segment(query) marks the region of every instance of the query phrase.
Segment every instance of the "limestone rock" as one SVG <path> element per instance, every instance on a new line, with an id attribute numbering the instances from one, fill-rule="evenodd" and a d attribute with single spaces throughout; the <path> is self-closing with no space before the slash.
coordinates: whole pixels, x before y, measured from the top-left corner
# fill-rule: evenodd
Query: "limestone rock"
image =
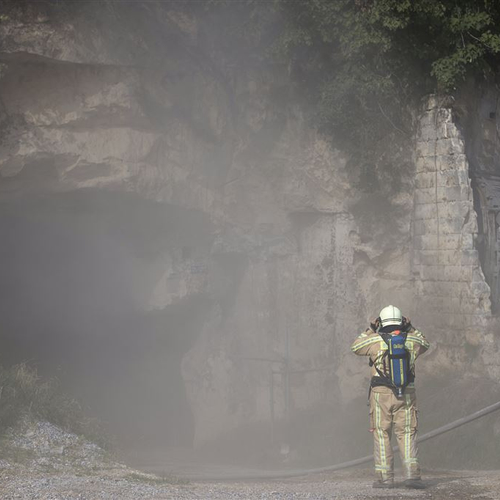
<path id="1" fill-rule="evenodd" d="M 477 345 L 472 326 L 487 324 L 491 316 L 490 289 L 483 276 L 477 247 L 478 227 L 464 141 L 448 103 L 435 95 L 424 103 L 419 120 L 414 155 L 415 172 L 408 172 L 399 192 L 384 197 L 355 189 L 345 156 L 309 125 L 292 100 L 276 99 L 290 83 L 279 68 L 235 68 L 203 45 L 202 28 L 194 18 L 156 9 L 154 3 L 145 4 L 136 18 L 119 14 L 136 7 L 124 1 L 123 11 L 93 8 L 55 14 L 35 5 L 28 14 L 12 2 L 7 21 L 0 23 L 2 74 L 0 85 L 4 106 L 2 121 L 5 131 L 0 144 L 0 201 L 78 192 L 131 194 L 140 200 L 159 203 L 155 217 L 169 222 L 158 228 L 158 249 L 129 259 L 138 277 L 132 285 L 138 308 L 146 315 L 203 297 L 202 321 L 182 362 L 182 374 L 195 423 L 195 442 L 199 445 L 233 428 L 270 419 L 270 371 L 282 372 L 286 353 L 296 374 L 292 381 L 291 410 L 306 409 L 333 399 L 347 402 L 364 394 L 365 360 L 351 358 L 348 346 L 375 313 L 388 303 L 395 303 L 436 343 L 437 330 L 440 344 L 423 373 L 460 367 L 467 356 L 465 344 Z M 285 416 L 285 378 L 276 376 L 276 416 Z M 141 30 L 141 21 L 158 29 Z M 109 33 L 120 34 L 119 44 Z"/>

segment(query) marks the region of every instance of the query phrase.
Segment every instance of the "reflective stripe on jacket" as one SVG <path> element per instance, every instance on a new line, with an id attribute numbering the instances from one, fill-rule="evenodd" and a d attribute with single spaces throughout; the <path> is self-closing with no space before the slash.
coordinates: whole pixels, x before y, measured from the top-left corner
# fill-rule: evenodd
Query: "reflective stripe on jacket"
<path id="1" fill-rule="evenodd" d="M 384 375 L 389 376 L 388 360 L 386 354 L 388 347 L 386 343 L 380 335 L 369 328 L 359 335 L 350 348 L 356 355 L 365 356 L 369 356 L 374 365 L 371 368 L 371 376 L 378 376 L 377 368 Z M 410 353 L 410 370 L 414 373 L 416 359 L 429 348 L 429 343 L 421 332 L 415 328 L 411 328 L 407 335 L 405 347 Z M 413 382 L 407 387 L 414 387 Z"/>

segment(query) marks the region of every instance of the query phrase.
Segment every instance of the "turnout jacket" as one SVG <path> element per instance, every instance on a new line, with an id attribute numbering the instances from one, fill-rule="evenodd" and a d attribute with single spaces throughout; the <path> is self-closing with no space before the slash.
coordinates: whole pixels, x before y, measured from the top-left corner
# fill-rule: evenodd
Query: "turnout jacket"
<path id="1" fill-rule="evenodd" d="M 379 334 L 368 328 L 365 332 L 361 333 L 354 342 L 351 347 L 351 351 L 360 356 L 369 356 L 373 364 L 371 368 L 371 376 L 379 376 L 377 369 L 386 376 L 389 376 L 389 361 L 386 354 L 388 347 L 386 343 Z M 429 348 L 429 344 L 422 333 L 415 328 L 411 327 L 407 334 L 405 346 L 409 353 L 410 369 L 413 374 L 415 373 L 415 362 L 419 355 L 423 354 Z M 415 387 L 413 382 L 408 384 L 407 388 L 411 389 Z"/>

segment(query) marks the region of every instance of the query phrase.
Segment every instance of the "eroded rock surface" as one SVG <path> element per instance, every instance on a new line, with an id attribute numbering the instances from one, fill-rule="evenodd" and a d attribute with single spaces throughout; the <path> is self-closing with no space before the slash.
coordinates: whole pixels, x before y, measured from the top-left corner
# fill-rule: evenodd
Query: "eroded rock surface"
<path id="1" fill-rule="evenodd" d="M 416 144 L 415 204 L 413 220 L 413 270 L 417 278 L 416 286 L 417 315 L 426 329 L 440 331 L 435 343 L 438 347 L 433 358 L 434 370 L 447 370 L 454 362 L 466 363 L 470 357 L 469 349 L 482 343 L 481 338 L 488 341 L 494 349 L 494 335 L 484 336 L 491 316 L 490 290 L 485 280 L 476 246 L 478 234 L 477 216 L 474 206 L 469 168 L 463 137 L 453 120 L 452 109 L 443 106 L 439 99 L 431 97 L 424 107 Z"/>
<path id="2" fill-rule="evenodd" d="M 351 360 L 347 350 L 354 336 L 383 305 L 396 302 L 417 326 L 422 325 L 434 346 L 434 362 L 422 366 L 422 373 L 433 373 L 437 365 L 454 369 L 465 360 L 467 343 L 474 346 L 490 315 L 489 290 L 482 274 L 475 245 L 477 227 L 463 140 L 448 109 L 433 101 L 422 113 L 415 151 L 415 171 L 402 173 L 401 189 L 382 199 L 359 190 L 350 177 L 345 157 L 307 123 L 290 94 L 288 76 L 282 67 L 259 69 L 232 66 L 205 51 L 199 21 L 149 5 L 131 26 L 120 26 L 121 39 L 109 37 L 116 20 L 105 28 L 94 20 L 110 13 L 81 11 L 71 16 L 33 9 L 24 12 L 13 5 L 0 25 L 2 72 L 1 80 L 3 137 L 0 147 L 0 201 L 75 192 L 127 193 L 165 206 L 165 214 L 181 210 L 195 219 L 181 238 L 176 228 L 184 218 L 178 217 L 154 252 L 136 255 L 129 262 L 143 278 L 135 291 L 142 311 L 161 311 L 194 297 L 207 297 L 203 318 L 182 363 L 182 373 L 195 422 L 195 443 L 200 444 L 238 426 L 270 419 L 270 371 L 282 372 L 286 354 L 295 373 L 290 379 L 292 410 L 334 400 L 349 401 L 365 393 L 366 377 L 361 360 Z M 285 416 L 285 376 L 275 376 L 275 417 Z M 459 331 L 463 346 L 456 347 L 455 329 Z M 434 339 L 436 328 L 448 332 Z"/>

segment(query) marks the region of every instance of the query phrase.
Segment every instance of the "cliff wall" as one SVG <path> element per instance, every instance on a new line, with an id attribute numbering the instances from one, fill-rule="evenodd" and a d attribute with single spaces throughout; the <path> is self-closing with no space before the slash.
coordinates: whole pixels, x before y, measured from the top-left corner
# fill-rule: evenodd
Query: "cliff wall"
<path id="1" fill-rule="evenodd" d="M 446 103 L 431 99 L 418 114 L 412 171 L 401 172 L 393 190 L 390 176 L 384 180 L 387 195 L 376 195 L 357 185 L 344 154 L 309 124 L 294 99 L 293 89 L 285 68 L 253 65 L 235 67 L 209 50 L 201 21 L 173 11 L 145 9 L 129 27 L 105 10 L 84 10 L 69 14 L 12 6 L 0 25 L 2 73 L 2 141 L 0 147 L 0 202 L 27 219 L 37 210 L 68 213 L 67 199 L 72 200 L 70 213 L 105 212 L 111 203 L 122 216 L 100 217 L 99 230 L 121 247 L 123 267 L 129 270 L 134 311 L 155 321 L 155 364 L 171 364 L 171 344 L 159 342 L 163 330 L 181 341 L 182 366 L 174 369 L 182 378 L 194 423 L 194 440 L 198 445 L 241 425 L 270 420 L 270 388 L 273 384 L 275 417 L 333 400 L 347 403 L 365 394 L 367 375 L 363 362 L 348 355 L 352 339 L 383 306 L 393 302 L 428 334 L 434 347 L 422 369 L 423 378 L 460 370 L 467 358 L 482 359 L 480 340 L 491 320 L 490 290 L 483 275 L 476 245 L 478 226 L 463 138 Z M 487 339 L 494 348 L 496 339 L 491 333 Z"/>

